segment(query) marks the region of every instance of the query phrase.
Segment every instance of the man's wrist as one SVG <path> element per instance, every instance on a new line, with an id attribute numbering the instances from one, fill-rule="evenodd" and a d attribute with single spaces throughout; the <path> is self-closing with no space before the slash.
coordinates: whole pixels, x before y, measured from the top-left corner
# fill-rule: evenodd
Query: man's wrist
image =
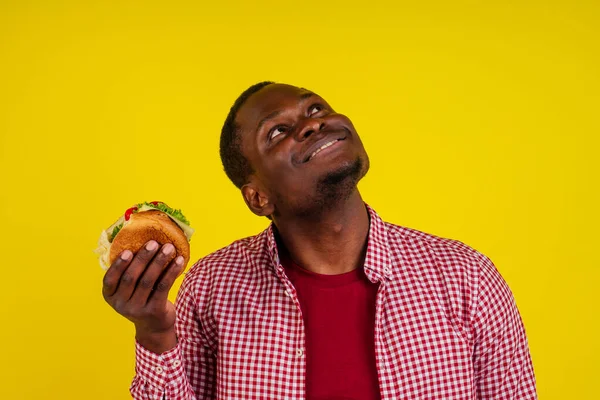
<path id="1" fill-rule="evenodd" d="M 177 343 L 177 338 L 174 327 L 172 329 L 162 332 L 152 332 L 142 329 L 136 328 L 136 340 L 141 346 L 150 351 L 157 354 L 161 354 L 176 347 Z"/>

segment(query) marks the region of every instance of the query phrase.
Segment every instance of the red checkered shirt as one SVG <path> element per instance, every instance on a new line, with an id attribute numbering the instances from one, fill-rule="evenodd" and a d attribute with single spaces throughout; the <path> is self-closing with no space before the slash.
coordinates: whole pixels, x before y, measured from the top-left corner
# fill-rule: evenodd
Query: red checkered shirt
<path id="1" fill-rule="evenodd" d="M 535 379 L 525 330 L 511 291 L 489 258 L 463 243 L 384 222 L 368 205 L 370 224 L 364 269 L 369 281 L 380 283 L 376 301 L 375 352 L 381 400 L 399 399 L 536 399 Z M 281 266 L 272 225 L 258 235 L 240 240 L 199 260 L 186 274 L 176 300 L 178 344 L 175 348 L 159 355 L 151 352 L 136 343 L 136 375 L 129 390 L 135 399 L 304 399 L 306 359 L 303 320 L 296 292 Z"/>

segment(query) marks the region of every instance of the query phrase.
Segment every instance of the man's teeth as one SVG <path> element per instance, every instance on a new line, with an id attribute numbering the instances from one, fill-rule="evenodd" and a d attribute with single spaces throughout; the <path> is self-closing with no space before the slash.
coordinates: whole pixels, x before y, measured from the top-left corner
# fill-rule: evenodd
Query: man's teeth
<path id="1" fill-rule="evenodd" d="M 310 155 L 309 160 L 312 158 L 322 150 L 330 146 L 336 142 L 338 141 L 336 140 L 338 139 L 334 140 L 325 144 L 316 150 Z"/>

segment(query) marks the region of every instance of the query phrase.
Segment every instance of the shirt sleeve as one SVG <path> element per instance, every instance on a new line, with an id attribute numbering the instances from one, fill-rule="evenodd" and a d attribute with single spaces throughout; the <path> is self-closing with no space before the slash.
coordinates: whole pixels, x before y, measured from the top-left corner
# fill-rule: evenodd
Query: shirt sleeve
<path id="1" fill-rule="evenodd" d="M 196 400 L 213 399 L 214 395 L 216 363 L 214 353 L 209 347 L 197 312 L 198 301 L 202 302 L 207 291 L 203 286 L 194 290 L 197 281 L 190 279 L 186 276 L 178 293 L 176 304 L 176 329 L 178 342 L 176 347 L 161 354 L 154 353 L 146 349 L 136 341 L 136 374 L 130 388 L 130 393 L 135 400 Z"/>
<path id="2" fill-rule="evenodd" d="M 475 380 L 478 399 L 511 400 L 537 399 L 535 378 L 526 335 L 523 323 L 512 293 L 510 289 L 490 259 L 481 254 L 482 258 L 477 296 L 477 304 L 474 322 L 474 360 Z"/>

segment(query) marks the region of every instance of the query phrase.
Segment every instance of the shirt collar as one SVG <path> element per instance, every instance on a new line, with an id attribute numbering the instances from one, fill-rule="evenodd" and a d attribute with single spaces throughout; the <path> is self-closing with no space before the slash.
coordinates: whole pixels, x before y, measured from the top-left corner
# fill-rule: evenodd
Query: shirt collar
<path id="1" fill-rule="evenodd" d="M 390 251 L 386 224 L 383 221 L 379 216 L 369 205 L 365 203 L 370 220 L 366 254 L 364 265 L 365 274 L 371 282 L 376 283 L 392 277 L 392 272 L 390 260 Z M 280 267 L 280 259 L 274 234 L 274 225 L 272 222 L 267 229 L 263 232 L 266 236 L 267 246 L 268 252 L 272 267 L 276 269 Z"/>

